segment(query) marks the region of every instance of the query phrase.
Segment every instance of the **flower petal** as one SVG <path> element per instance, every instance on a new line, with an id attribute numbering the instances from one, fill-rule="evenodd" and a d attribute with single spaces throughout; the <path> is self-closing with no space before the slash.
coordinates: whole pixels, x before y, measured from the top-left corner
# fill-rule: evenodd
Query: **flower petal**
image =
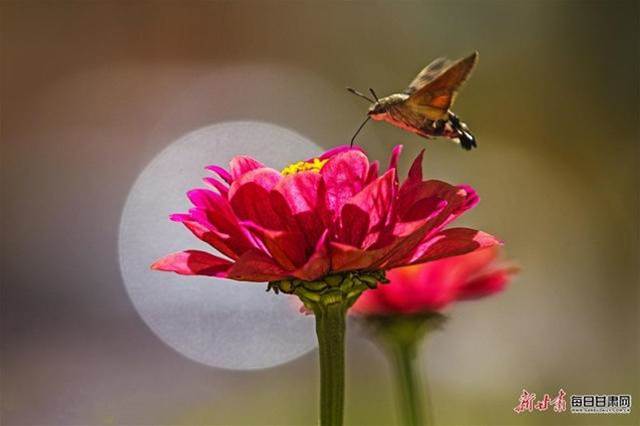
<path id="1" fill-rule="evenodd" d="M 203 181 L 218 190 L 219 194 L 225 197 L 227 197 L 229 189 L 230 188 L 218 180 L 214 178 L 208 177 L 204 177 Z"/>
<path id="2" fill-rule="evenodd" d="M 271 193 L 271 202 L 276 212 L 288 222 L 289 229 L 301 232 L 308 248 L 313 248 L 321 236 L 331 224 L 331 217 L 326 205 L 326 191 L 323 178 L 316 172 L 307 171 L 285 176 L 278 184 Z"/>
<path id="3" fill-rule="evenodd" d="M 221 167 L 216 165 L 211 165 L 204 168 L 215 173 L 221 178 L 229 184 L 233 183 L 233 179 L 231 175 L 228 171 Z"/>
<path id="4" fill-rule="evenodd" d="M 256 169 L 265 168 L 264 164 L 248 156 L 236 156 L 232 158 L 229 164 L 231 175 L 234 180 L 251 171 Z"/>
<path id="5" fill-rule="evenodd" d="M 270 198 L 270 192 L 277 184 L 281 180 L 282 175 L 273 169 L 265 168 L 260 168 L 249 172 L 243 175 L 234 181 L 229 191 L 229 200 L 234 212 L 240 220 L 250 221 L 268 229 L 279 230 L 284 229 L 285 224 L 280 216 L 273 209 Z"/>
<path id="6" fill-rule="evenodd" d="M 283 177 L 277 170 L 270 168 L 263 167 L 258 169 L 251 170 L 234 181 L 231 185 L 229 193 L 229 197 L 233 197 L 238 190 L 244 185 L 251 183 L 256 185 L 268 191 L 274 188 Z"/>
<path id="7" fill-rule="evenodd" d="M 330 242 L 329 244 L 331 259 L 331 267 L 332 271 L 337 272 L 352 270 L 373 269 L 372 266 L 377 264 L 379 260 L 383 258 L 391 249 L 391 246 L 378 249 L 373 249 L 366 250 L 347 244 L 335 242 Z"/>
<path id="8" fill-rule="evenodd" d="M 427 221 L 418 221 L 408 226 L 411 224 L 404 224 L 403 229 L 405 235 L 391 235 L 386 239 L 387 244 L 374 248 L 370 247 L 365 249 L 348 244 L 337 242 L 332 242 L 329 244 L 330 248 L 332 270 L 339 271 L 365 269 L 390 269 L 385 266 L 390 260 L 398 256 L 403 257 L 405 252 L 414 250 L 416 245 L 420 243 L 426 231 Z"/>
<path id="9" fill-rule="evenodd" d="M 229 236 L 218 232 L 214 230 L 201 225 L 200 223 L 194 220 L 180 220 L 196 237 L 212 246 L 223 254 L 232 259 L 237 259 L 239 256 L 238 252 L 233 248 L 234 245 Z"/>
<path id="10" fill-rule="evenodd" d="M 369 164 L 366 155 L 359 151 L 354 150 L 351 150 L 332 156 L 320 171 L 325 183 L 327 192 L 327 205 L 330 211 L 336 216 L 344 204 L 356 194 L 361 191 L 365 184 L 369 168 Z"/>
<path id="11" fill-rule="evenodd" d="M 317 172 L 307 171 L 284 176 L 273 189 L 283 195 L 289 206 L 292 214 L 296 214 L 325 208 L 325 193 L 324 182 L 322 178 Z"/>
<path id="12" fill-rule="evenodd" d="M 447 195 L 447 200 L 450 208 L 444 211 L 441 217 L 442 221 L 437 224 L 434 229 L 438 231 L 478 204 L 479 198 L 475 190 L 470 185 L 457 185 L 455 193 L 452 192 Z"/>
<path id="13" fill-rule="evenodd" d="M 174 214 L 171 214 L 169 217 L 171 221 L 178 222 L 188 221 L 193 220 L 193 219 L 190 214 L 178 213 Z"/>
<path id="14" fill-rule="evenodd" d="M 277 231 L 264 228 L 254 223 L 246 221 L 242 223 L 248 228 L 261 240 L 273 258 L 282 269 L 287 270 L 295 270 L 306 262 L 306 248 L 304 244 L 304 238 L 301 233 L 285 231 Z"/>
<path id="15" fill-rule="evenodd" d="M 226 243 L 237 253 L 241 253 L 248 249 L 256 246 L 248 233 L 240 224 L 227 199 L 212 191 L 201 189 L 197 189 L 188 192 L 187 195 L 196 207 L 190 210 L 190 217 L 205 227 L 216 231 L 222 234 L 229 235 L 230 239 Z"/>
<path id="16" fill-rule="evenodd" d="M 468 253 L 485 247 L 489 247 L 502 244 L 498 239 L 484 232 L 466 228 L 451 228 L 440 232 L 420 247 L 416 252 L 416 257 L 410 261 L 410 265 L 439 259 L 451 256 L 456 256 Z"/>
<path id="17" fill-rule="evenodd" d="M 440 211 L 446 209 L 446 203 L 440 203 L 439 210 L 433 211 L 429 217 L 425 219 L 409 223 L 406 222 L 395 226 L 394 231 L 403 237 L 398 238 L 391 249 L 382 261 L 380 266 L 385 269 L 389 269 L 407 264 L 406 259 L 413 258 L 413 255 L 430 233 L 432 228 L 433 218 L 438 216 Z"/>
<path id="18" fill-rule="evenodd" d="M 411 166 L 409 171 L 407 181 L 406 179 L 405 184 L 413 184 L 417 182 L 421 182 L 423 178 L 422 167 L 423 158 L 425 150 L 423 148 L 415 159 Z"/>
<path id="19" fill-rule="evenodd" d="M 426 273 L 435 262 L 427 264 L 417 265 L 393 269 L 387 272 L 386 276 L 391 282 L 387 285 L 380 286 L 376 289 L 365 292 L 358 300 L 355 306 L 356 312 L 377 315 L 409 315 L 439 310 L 455 299 L 455 288 L 442 282 L 426 281 Z"/>
<path id="20" fill-rule="evenodd" d="M 518 271 L 518 269 L 513 267 L 496 270 L 483 274 L 468 282 L 458 290 L 457 298 L 460 300 L 470 300 L 488 296 L 499 292 L 503 291 L 510 280 L 512 275 Z"/>
<path id="21" fill-rule="evenodd" d="M 379 233 L 376 242 L 370 245 L 365 239 L 364 249 L 341 243 L 331 243 L 332 268 L 341 270 L 360 269 L 389 269 L 397 265 L 403 265 L 407 263 L 400 261 L 415 251 L 431 227 L 430 223 L 431 219 L 439 214 L 440 210 L 445 207 L 447 203 L 442 203 L 439 210 L 432 212 L 432 216 L 418 221 L 395 224 L 392 231 Z M 367 235 L 367 239 L 376 234 Z"/>
<path id="22" fill-rule="evenodd" d="M 339 241 L 356 246 L 360 245 L 368 233 L 373 232 L 380 231 L 386 227 L 392 207 L 395 193 L 395 169 L 391 169 L 382 176 L 374 181 L 353 197 L 343 206 L 340 215 Z"/>
<path id="23" fill-rule="evenodd" d="M 395 212 L 399 221 L 413 221 L 430 214 L 431 212 L 420 207 L 420 203 L 424 203 L 424 200 L 435 199 L 448 201 L 448 204 L 454 203 L 448 210 L 450 210 L 461 203 L 461 195 L 458 195 L 459 190 L 454 186 L 442 181 L 436 180 L 429 180 L 427 181 L 421 181 L 409 186 L 404 183 L 400 189 L 396 203 L 396 208 Z"/>
<path id="24" fill-rule="evenodd" d="M 330 149 L 324 152 L 319 158 L 321 160 L 328 159 L 338 154 L 349 151 L 355 151 L 364 152 L 363 149 L 358 146 L 342 145 Z M 306 160 L 308 161 L 313 160 L 313 158 Z"/>
<path id="25" fill-rule="evenodd" d="M 403 147 L 402 145 L 397 145 L 393 148 L 389 163 L 388 170 L 395 169 L 397 169 L 398 161 L 400 155 L 402 151 Z"/>
<path id="26" fill-rule="evenodd" d="M 370 226 L 370 217 L 367 211 L 353 204 L 345 204 L 342 208 L 340 216 L 340 225 L 337 231 L 337 241 L 346 244 L 357 247 L 361 247 L 367 236 L 374 234 L 369 232 Z M 375 235 L 379 235 L 377 232 Z"/>
<path id="27" fill-rule="evenodd" d="M 400 284 L 401 289 L 397 288 L 390 295 L 390 301 L 396 309 L 403 309 L 403 312 L 410 313 L 417 313 L 423 311 L 438 311 L 455 300 L 456 290 L 455 281 L 450 275 L 444 274 L 435 280 L 431 277 L 433 270 L 442 271 L 436 264 L 438 262 L 432 262 L 427 264 L 413 265 L 406 267 L 393 269 L 386 275 L 392 282 Z"/>
<path id="28" fill-rule="evenodd" d="M 328 235 L 328 230 L 326 230 L 318 241 L 318 242 L 313 253 L 305 264 L 291 275 L 303 280 L 312 281 L 328 274 L 331 266 L 327 245 Z"/>
<path id="29" fill-rule="evenodd" d="M 454 301 L 483 297 L 502 290 L 517 268 L 510 266 L 495 266 L 495 260 L 499 251 L 497 245 L 474 251 L 467 254 L 389 270 L 386 275 L 391 283 L 365 292 L 358 300 L 351 311 L 358 314 L 369 315 L 408 315 L 439 311 Z"/>
<path id="30" fill-rule="evenodd" d="M 226 278 L 229 270 L 232 264 L 230 261 L 218 257 L 206 252 L 195 250 L 188 250 L 180 252 L 173 253 L 155 262 L 151 267 L 153 270 L 169 271 L 184 275 L 200 275 L 220 277 Z"/>
<path id="31" fill-rule="evenodd" d="M 251 249 L 243 254 L 230 269 L 228 273 L 229 278 L 244 281 L 253 281 L 260 282 L 283 279 L 288 276 L 288 273 L 275 263 L 274 260 L 265 253 L 257 249 Z"/>
<path id="32" fill-rule="evenodd" d="M 369 169 L 368 174 L 366 178 L 365 183 L 367 185 L 374 181 L 374 180 L 378 178 L 379 168 L 379 162 L 376 160 L 371 163 Z"/>
<path id="33" fill-rule="evenodd" d="M 430 180 L 412 185 L 403 185 L 400 189 L 396 207 L 397 221 L 411 221 L 419 219 L 425 214 L 431 215 L 431 210 L 442 200 L 446 201 L 447 205 L 437 216 L 432 218 L 429 231 L 426 236 L 427 239 L 444 228 L 448 224 L 478 203 L 478 196 L 470 186 L 453 186 L 441 181 Z"/>

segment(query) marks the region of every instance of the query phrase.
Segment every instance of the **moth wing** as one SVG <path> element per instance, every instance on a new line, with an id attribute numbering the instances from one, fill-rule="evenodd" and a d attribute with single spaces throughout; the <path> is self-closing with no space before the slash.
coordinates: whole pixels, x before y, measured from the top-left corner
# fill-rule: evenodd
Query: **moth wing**
<path id="1" fill-rule="evenodd" d="M 407 88 L 405 89 L 403 93 L 411 95 L 412 94 L 432 81 L 451 65 L 452 62 L 446 58 L 442 57 L 434 60 L 419 72 L 417 76 L 413 79 Z"/>
<path id="2" fill-rule="evenodd" d="M 407 100 L 407 103 L 417 110 L 427 109 L 426 111 L 440 110 L 444 114 L 450 107 L 453 102 L 458 89 L 468 78 L 477 61 L 478 53 L 474 53 L 454 63 L 432 80 L 423 85 L 422 87 L 413 92 Z"/>

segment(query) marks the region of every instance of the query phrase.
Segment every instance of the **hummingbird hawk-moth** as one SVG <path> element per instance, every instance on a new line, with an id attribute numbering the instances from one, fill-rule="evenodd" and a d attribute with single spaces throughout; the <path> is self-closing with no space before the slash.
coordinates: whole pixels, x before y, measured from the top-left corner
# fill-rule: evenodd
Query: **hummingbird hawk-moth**
<path id="1" fill-rule="evenodd" d="M 478 59 L 478 53 L 474 52 L 470 55 L 456 61 L 450 61 L 444 58 L 438 58 L 425 67 L 413 80 L 402 93 L 396 93 L 379 99 L 374 90 L 370 89 L 373 99 L 349 87 L 349 91 L 371 102 L 366 119 L 358 129 L 351 140 L 352 145 L 356 136 L 369 119 L 380 121 L 385 121 L 395 126 L 429 139 L 440 136 L 456 141 L 465 149 L 469 150 L 477 146 L 475 138 L 464 123 L 449 109 L 452 105 L 458 90 L 469 76 Z"/>

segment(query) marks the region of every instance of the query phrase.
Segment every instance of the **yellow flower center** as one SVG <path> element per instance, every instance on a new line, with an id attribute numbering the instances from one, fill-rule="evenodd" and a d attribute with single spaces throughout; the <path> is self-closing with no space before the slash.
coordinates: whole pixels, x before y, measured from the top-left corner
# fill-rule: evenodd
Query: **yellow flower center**
<path id="1" fill-rule="evenodd" d="M 309 161 L 300 161 L 289 165 L 283 169 L 282 168 L 281 174 L 285 176 L 293 174 L 300 172 L 307 171 L 319 172 L 328 160 L 329 159 L 320 160 L 319 158 L 315 158 Z"/>

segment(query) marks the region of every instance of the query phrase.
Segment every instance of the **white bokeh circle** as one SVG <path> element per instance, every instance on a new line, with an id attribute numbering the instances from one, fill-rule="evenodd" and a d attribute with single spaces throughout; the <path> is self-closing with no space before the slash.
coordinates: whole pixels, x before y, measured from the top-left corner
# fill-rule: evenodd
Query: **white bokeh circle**
<path id="1" fill-rule="evenodd" d="M 168 214 L 187 211 L 190 205 L 184 193 L 195 187 L 206 187 L 200 179 L 209 174 L 203 167 L 212 164 L 226 166 L 233 156 L 240 153 L 253 156 L 268 165 L 279 169 L 290 163 L 316 155 L 321 151 L 318 146 L 296 133 L 272 124 L 248 121 L 221 123 L 199 129 L 177 140 L 157 155 L 138 177 L 128 196 L 121 219 L 118 245 L 120 266 L 127 291 L 135 307 L 144 321 L 162 341 L 190 359 L 212 366 L 230 369 L 257 369 L 275 366 L 294 359 L 310 351 L 316 345 L 313 318 L 298 313 L 295 302 L 290 296 L 265 293 L 266 286 L 258 283 L 245 283 L 206 277 L 191 277 L 150 270 L 150 265 L 160 257 L 171 252 L 192 248 L 211 250 L 180 224 L 169 221 Z"/>

